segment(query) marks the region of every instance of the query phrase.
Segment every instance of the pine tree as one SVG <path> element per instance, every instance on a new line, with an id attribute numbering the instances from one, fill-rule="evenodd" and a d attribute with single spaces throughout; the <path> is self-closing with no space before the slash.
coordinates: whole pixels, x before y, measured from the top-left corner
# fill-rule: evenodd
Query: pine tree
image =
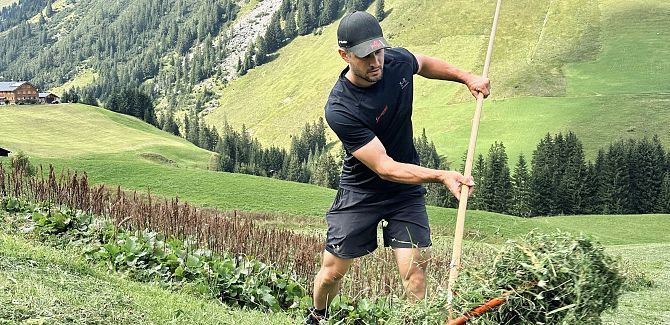
<path id="1" fill-rule="evenodd" d="M 587 214 L 600 214 L 597 209 L 598 209 L 598 202 L 599 197 L 598 188 L 598 177 L 595 165 L 590 161 L 586 164 L 585 175 L 581 190 L 581 194 L 583 198 L 581 206 L 581 211 L 578 213 Z"/>
<path id="2" fill-rule="evenodd" d="M 620 141 L 610 145 L 607 155 L 606 173 L 607 177 L 606 184 L 607 188 L 605 196 L 609 204 L 605 212 L 609 214 L 623 214 L 628 212 L 628 201 L 630 189 L 630 170 L 628 162 L 630 142 Z"/>
<path id="3" fill-rule="evenodd" d="M 295 154 L 287 155 L 288 161 L 284 164 L 286 168 L 285 174 L 286 180 L 296 182 L 301 182 L 306 183 L 308 179 L 308 176 L 305 171 L 304 164 L 300 160 Z"/>
<path id="4" fill-rule="evenodd" d="M 658 207 L 663 204 L 660 202 L 661 198 L 660 194 L 664 180 L 664 176 L 670 174 L 670 166 L 666 166 L 666 153 L 657 134 L 652 139 L 652 160 L 653 176 L 650 178 L 648 187 L 658 189 L 656 192 L 650 192 L 654 195 L 653 204 L 654 207 L 651 212 L 656 213 L 661 213 L 662 209 Z M 670 158 L 670 151 L 668 156 Z"/>
<path id="5" fill-rule="evenodd" d="M 441 169 L 446 170 L 449 168 L 443 164 L 442 159 L 437 152 L 434 143 L 428 141 L 425 128 L 423 129 L 420 137 L 414 139 L 415 146 L 421 166 L 434 169 Z M 427 191 L 426 198 L 426 202 L 430 205 L 447 207 L 448 202 L 448 195 L 451 195 L 443 184 L 435 183 L 430 183 L 425 185 Z"/>
<path id="6" fill-rule="evenodd" d="M 566 139 L 563 137 L 562 133 L 559 133 L 554 136 L 550 150 L 550 155 L 549 162 L 552 173 L 551 180 L 554 193 L 553 205 L 550 207 L 552 215 L 560 214 L 564 214 L 563 208 L 568 200 L 567 198 L 569 194 L 566 187 L 562 183 L 566 168 L 566 163 L 568 160 L 568 152 Z"/>
<path id="7" fill-rule="evenodd" d="M 368 7 L 370 4 L 370 0 L 353 0 L 352 2 L 352 6 L 354 10 L 359 11 L 365 11 Z"/>
<path id="8" fill-rule="evenodd" d="M 663 166 L 658 164 L 660 159 L 655 155 L 659 154 L 664 158 L 664 154 L 657 152 L 653 144 L 645 137 L 637 142 L 633 154 L 631 167 L 634 166 L 633 175 L 630 186 L 632 194 L 629 198 L 633 211 L 638 214 L 654 213 L 657 205 L 656 201 L 661 190 L 663 179 Z M 660 161 L 664 161 L 661 157 Z"/>
<path id="9" fill-rule="evenodd" d="M 293 10 L 292 0 L 283 0 L 279 10 L 277 11 L 280 13 L 281 19 L 282 19 L 286 20 L 290 12 L 294 11 Z"/>
<path id="10" fill-rule="evenodd" d="M 167 132 L 168 132 L 177 136 L 181 136 L 179 131 L 179 127 L 175 121 L 174 118 L 174 110 L 170 108 L 166 109 L 168 111 L 163 114 L 163 118 L 162 129 Z"/>
<path id="11" fill-rule="evenodd" d="M 282 42 L 283 44 L 284 37 L 283 33 L 281 29 L 280 20 L 280 16 L 279 12 L 275 12 L 272 17 L 269 25 L 266 31 L 265 35 L 266 49 L 268 54 L 274 52 L 281 47 Z"/>
<path id="12" fill-rule="evenodd" d="M 607 157 L 604 149 L 599 149 L 596 160 L 594 164 L 593 171 L 595 194 L 591 196 L 592 206 L 592 214 L 606 214 L 612 204 L 607 194 L 609 190 L 608 184 L 607 163 Z"/>
<path id="13" fill-rule="evenodd" d="M 475 191 L 473 192 L 468 200 L 468 203 L 471 208 L 475 210 L 482 210 L 484 207 L 482 203 L 482 196 L 486 195 L 483 186 L 486 182 L 485 175 L 487 165 L 483 155 L 479 153 L 477 157 L 473 163 L 472 176 L 475 182 Z M 460 173 L 464 173 L 465 163 L 467 152 L 463 155 L 463 165 Z"/>
<path id="14" fill-rule="evenodd" d="M 323 10 L 321 12 L 319 19 L 319 25 L 324 26 L 330 23 L 336 19 L 339 11 L 339 0 L 324 0 L 323 6 Z"/>
<path id="15" fill-rule="evenodd" d="M 385 17 L 384 2 L 384 0 L 376 0 L 376 9 L 375 14 L 377 19 L 381 22 Z"/>
<path id="16" fill-rule="evenodd" d="M 188 119 L 188 125 L 189 127 L 185 134 L 188 141 L 192 143 L 197 145 L 200 131 L 200 123 L 198 115 L 195 110 L 196 109 L 191 109 L 185 119 Z"/>
<path id="17" fill-rule="evenodd" d="M 284 36 L 289 39 L 291 39 L 295 38 L 298 34 L 296 23 L 296 19 L 294 11 L 290 11 L 287 16 L 286 19 L 286 23 L 284 31 Z"/>
<path id="18" fill-rule="evenodd" d="M 307 35 L 312 31 L 314 27 L 313 22 L 313 18 L 310 14 L 309 3 L 311 2 L 308 0 L 298 0 L 297 17 L 297 30 L 299 35 Z"/>
<path id="19" fill-rule="evenodd" d="M 555 203 L 554 196 L 556 192 L 554 185 L 553 178 L 554 173 L 552 169 L 553 153 L 553 140 L 549 133 L 538 143 L 536 150 L 533 153 L 531 164 L 532 168 L 531 177 L 531 216 L 550 215 L 555 213 L 554 209 Z"/>
<path id="20" fill-rule="evenodd" d="M 254 61 L 256 66 L 262 65 L 262 64 L 266 63 L 267 60 L 268 50 L 267 42 L 265 41 L 264 37 L 260 36 L 258 36 L 256 42 L 256 44 L 255 49 L 256 47 L 255 57 Z"/>
<path id="21" fill-rule="evenodd" d="M 662 188 L 660 193 L 656 211 L 660 212 L 658 213 L 670 214 L 670 173 L 666 173 L 662 184 Z"/>
<path id="22" fill-rule="evenodd" d="M 241 75 L 245 75 L 246 74 L 248 70 L 252 69 L 255 65 L 255 63 L 254 58 L 256 54 L 255 42 L 251 42 L 244 56 L 244 60 L 241 69 L 237 72 Z"/>
<path id="23" fill-rule="evenodd" d="M 308 8 L 309 12 L 309 16 L 311 20 L 312 29 L 316 28 L 320 26 L 319 22 L 319 12 L 321 12 L 321 5 L 323 1 L 324 0 L 310 0 Z"/>
<path id="24" fill-rule="evenodd" d="M 480 197 L 481 199 L 481 208 L 485 210 L 503 213 L 507 213 L 510 208 L 512 200 L 512 191 L 511 181 L 508 164 L 508 158 L 503 144 L 496 142 L 491 147 L 486 162 L 486 167 L 483 174 Z"/>
<path id="25" fill-rule="evenodd" d="M 319 150 L 321 151 L 325 149 L 327 139 L 326 138 L 326 130 L 325 123 L 323 117 L 319 117 L 319 118 L 314 124 L 313 129 L 312 146 L 315 150 Z"/>
<path id="26" fill-rule="evenodd" d="M 560 160 L 559 164 L 564 166 L 560 180 L 557 186 L 561 195 L 558 199 L 558 213 L 569 215 L 583 213 L 583 200 L 584 196 L 582 192 L 586 175 L 586 165 L 582 145 L 577 137 L 574 133 L 570 132 L 565 136 L 563 148 L 564 153 L 559 154 Z"/>
<path id="27" fill-rule="evenodd" d="M 512 206 L 511 211 L 513 215 L 524 217 L 529 217 L 531 212 L 530 201 L 530 175 L 526 161 L 522 153 L 520 154 L 514 173 L 512 180 L 513 192 Z"/>

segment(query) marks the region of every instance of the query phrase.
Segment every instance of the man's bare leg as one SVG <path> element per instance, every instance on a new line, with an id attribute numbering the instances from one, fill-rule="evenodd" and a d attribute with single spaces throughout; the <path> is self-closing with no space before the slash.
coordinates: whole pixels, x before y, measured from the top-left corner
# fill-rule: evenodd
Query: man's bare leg
<path id="1" fill-rule="evenodd" d="M 406 293 L 409 301 L 414 302 L 425 298 L 426 294 L 426 286 L 425 273 L 430 256 L 430 252 L 428 248 L 395 248 L 394 252 Z"/>
<path id="2" fill-rule="evenodd" d="M 320 310 L 326 309 L 332 300 L 339 292 L 341 280 L 349 269 L 354 260 L 355 259 L 342 259 L 324 250 L 321 267 L 314 280 L 314 292 L 313 297 L 315 309 Z"/>

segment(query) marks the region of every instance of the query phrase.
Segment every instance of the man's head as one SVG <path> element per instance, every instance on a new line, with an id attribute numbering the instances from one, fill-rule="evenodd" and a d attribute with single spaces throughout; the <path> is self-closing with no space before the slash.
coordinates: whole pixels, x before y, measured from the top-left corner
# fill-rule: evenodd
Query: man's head
<path id="1" fill-rule="evenodd" d="M 381 27 L 379 23 L 375 17 L 368 13 L 363 11 L 356 11 L 344 16 L 339 23 L 337 34 L 338 38 L 338 44 L 340 48 L 353 52 L 357 56 L 362 58 L 377 50 L 389 47 L 388 42 L 384 39 Z"/>
<path id="2" fill-rule="evenodd" d="M 390 47 L 387 41 L 384 39 L 381 27 L 375 17 L 366 12 L 360 11 L 355 11 L 343 17 L 339 24 L 337 33 L 338 37 L 339 52 L 341 56 L 350 66 L 350 71 L 353 75 L 354 80 L 352 82 L 367 86 L 381 80 L 384 57 L 384 49 Z"/>

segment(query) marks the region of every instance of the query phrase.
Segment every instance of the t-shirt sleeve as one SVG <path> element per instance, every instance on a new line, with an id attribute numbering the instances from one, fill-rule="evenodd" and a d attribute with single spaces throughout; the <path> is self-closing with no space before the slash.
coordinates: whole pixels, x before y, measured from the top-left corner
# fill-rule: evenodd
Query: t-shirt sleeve
<path id="1" fill-rule="evenodd" d="M 341 141 L 345 149 L 350 153 L 354 152 L 367 144 L 374 139 L 375 135 L 372 131 L 364 125 L 357 119 L 344 111 L 337 109 L 336 106 L 326 110 L 325 115 L 327 123 L 336 134 Z"/>
<path id="2" fill-rule="evenodd" d="M 418 62 L 416 58 L 411 52 L 404 48 L 397 48 L 397 49 L 399 53 L 403 58 L 405 60 L 410 64 L 412 68 L 413 74 L 417 74 L 418 72 L 419 67 Z"/>

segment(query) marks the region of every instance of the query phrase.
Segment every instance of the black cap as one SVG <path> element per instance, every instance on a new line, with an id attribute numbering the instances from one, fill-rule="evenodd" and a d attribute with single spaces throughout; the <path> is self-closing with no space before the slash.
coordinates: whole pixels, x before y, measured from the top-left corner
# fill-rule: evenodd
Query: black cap
<path id="1" fill-rule="evenodd" d="M 384 39 L 381 27 L 375 17 L 368 13 L 363 11 L 356 11 L 344 16 L 341 20 L 339 24 L 337 33 L 339 46 L 352 51 L 357 57 L 364 57 L 377 50 L 390 47 L 388 42 Z"/>

